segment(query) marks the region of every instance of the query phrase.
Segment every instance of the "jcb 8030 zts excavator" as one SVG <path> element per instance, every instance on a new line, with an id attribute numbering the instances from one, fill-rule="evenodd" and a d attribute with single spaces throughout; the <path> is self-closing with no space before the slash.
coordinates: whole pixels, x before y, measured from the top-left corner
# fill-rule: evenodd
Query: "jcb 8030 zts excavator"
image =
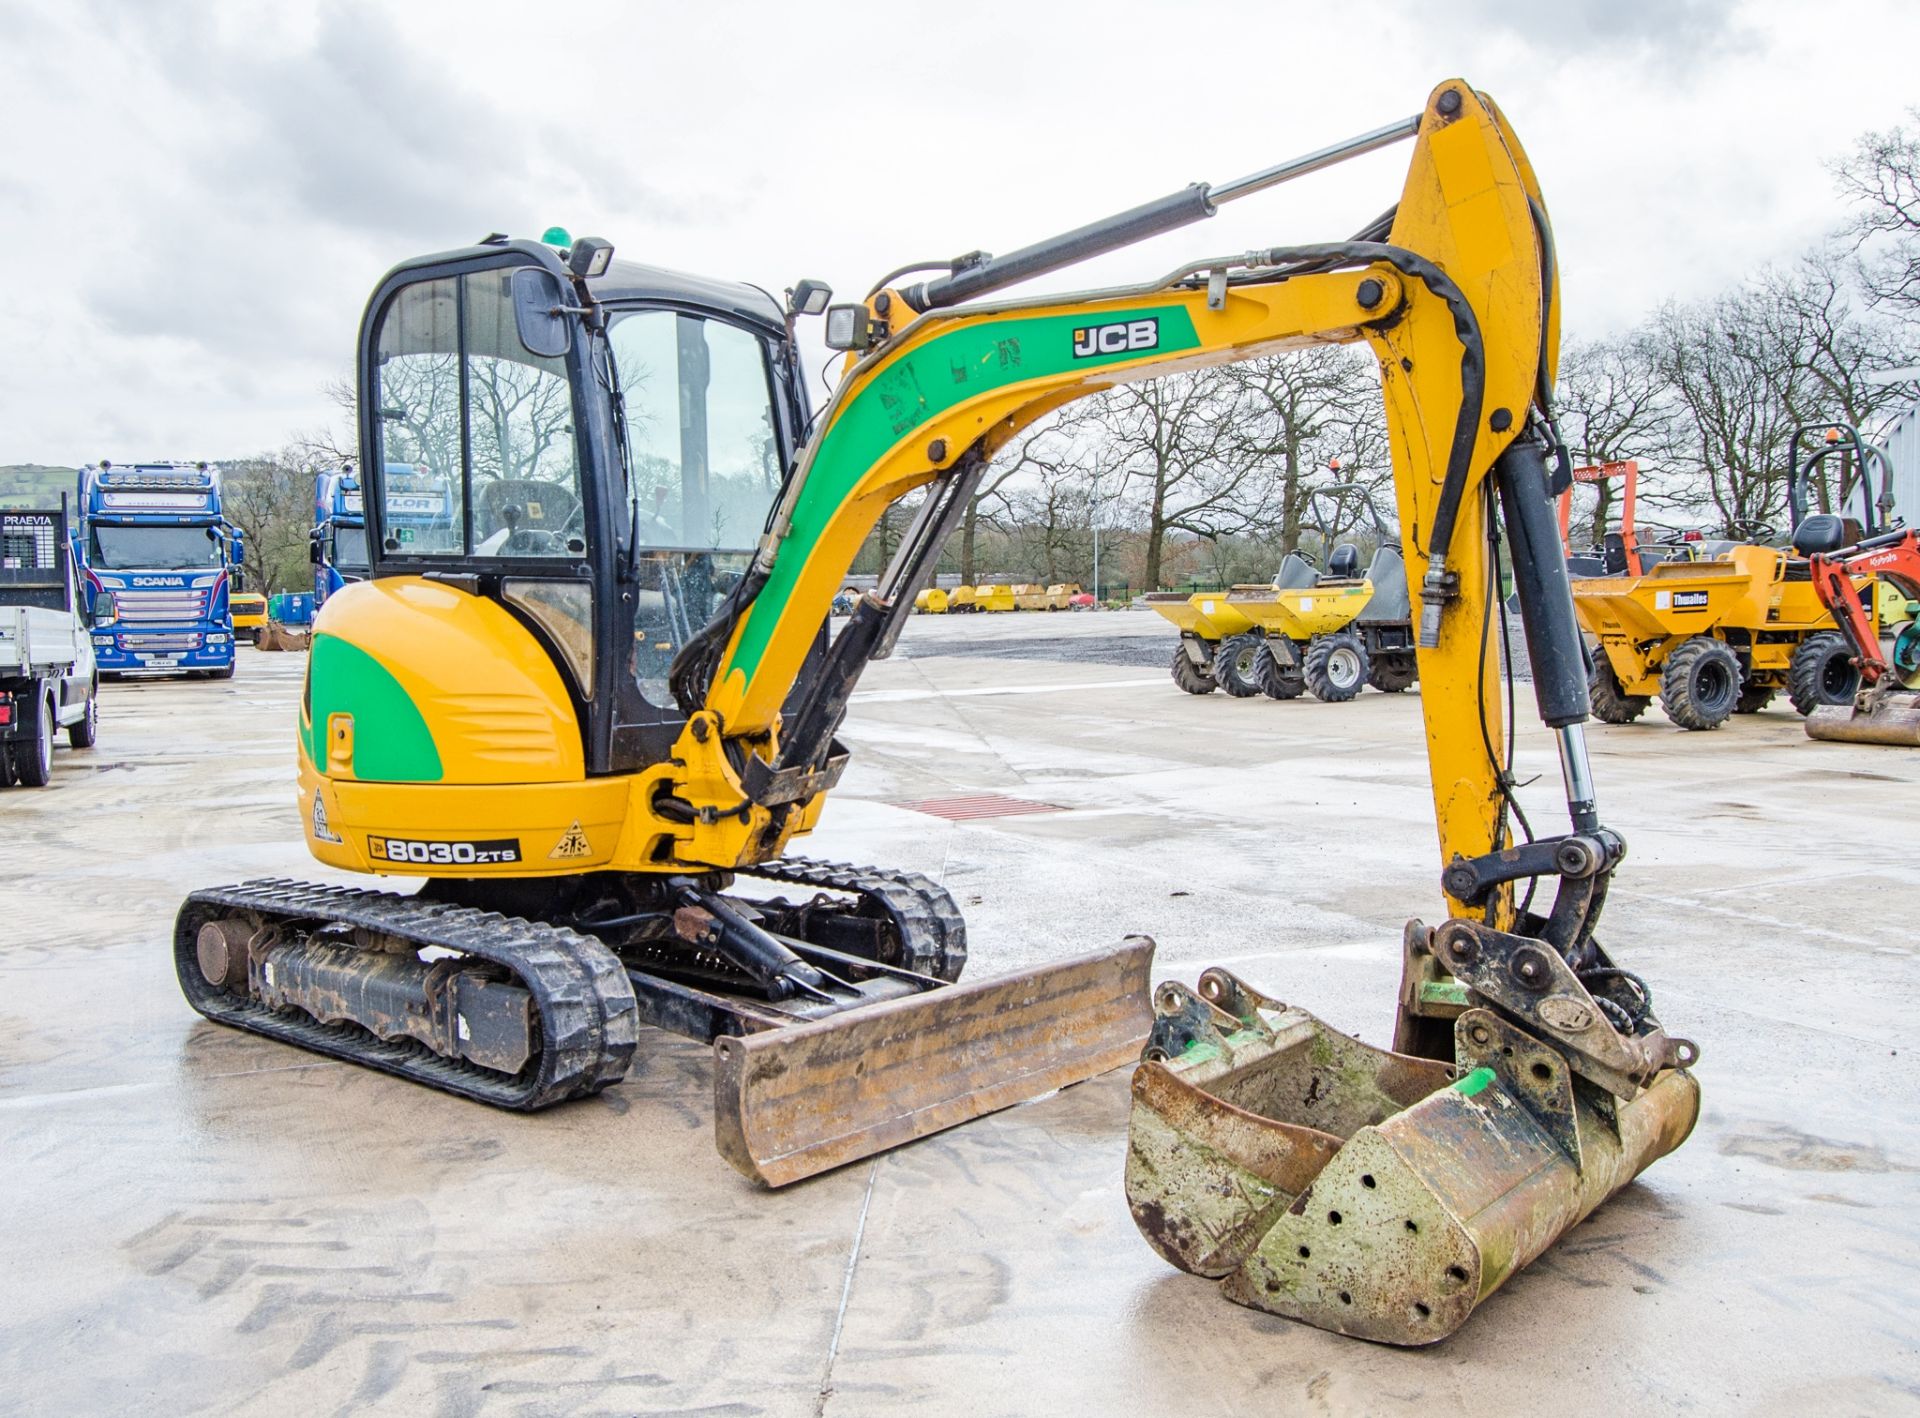
<path id="1" fill-rule="evenodd" d="M 1152 1032 L 1136 1084 L 1127 1189 L 1144 1233 L 1176 1265 L 1227 1279 L 1233 1297 L 1370 1337 L 1418 1343 L 1444 1335 L 1512 1271 L 1687 1133 L 1698 1106 L 1689 1044 L 1665 1035 L 1642 982 L 1613 965 L 1594 932 L 1623 841 L 1599 819 L 1584 746 L 1586 674 L 1554 522 L 1550 398 L 1558 328 L 1547 215 L 1520 146 L 1493 104 L 1455 80 L 1410 119 L 1223 186 L 1195 187 L 997 259 L 979 256 L 827 311 L 827 344 L 849 355 L 826 408 L 807 410 L 791 323 L 829 298 L 802 282 L 783 311 L 757 290 L 612 261 L 607 244 L 498 241 L 402 264 L 374 292 L 362 329 L 358 381 L 373 577 L 330 599 L 318 622 L 300 721 L 300 787 L 310 848 L 336 867 L 426 879 L 412 896 L 265 881 L 193 894 L 175 940 L 182 987 L 207 1016 L 494 1103 L 527 1109 L 598 1089 L 622 1075 L 642 1021 L 716 1040 L 721 1149 L 741 1168 L 777 1185 L 1111 1066 Z M 888 650 L 994 450 L 1048 410 L 1112 384 L 1323 344 L 1365 340 L 1381 359 L 1450 920 L 1408 930 L 1396 1053 L 1368 1050 L 1218 972 L 1147 998 L 1147 942 L 1004 980 L 958 986 L 965 931 L 948 895 L 922 877 L 787 858 L 846 763 L 835 736 L 861 668 Z M 1349 240 L 1203 259 L 1145 285 L 1077 295 L 986 299 L 1010 285 L 1210 215 L 1219 204 L 1407 138 L 1414 154 L 1399 204 Z M 1502 529 L 1523 611 L 1538 704 L 1561 753 L 1571 829 L 1517 841 L 1491 610 Z M 886 506 L 927 488 L 897 557 L 830 642 L 827 613 L 859 546 Z"/>

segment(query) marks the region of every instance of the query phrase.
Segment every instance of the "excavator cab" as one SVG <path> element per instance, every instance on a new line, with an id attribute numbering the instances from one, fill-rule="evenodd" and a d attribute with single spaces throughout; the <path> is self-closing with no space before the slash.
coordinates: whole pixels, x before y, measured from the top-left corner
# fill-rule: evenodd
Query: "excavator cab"
<path id="1" fill-rule="evenodd" d="M 643 1022 L 714 1043 L 716 1140 L 724 1157 L 752 1178 L 776 1186 L 1090 1076 L 1132 1057 L 1147 1029 L 1148 941 L 964 986 L 966 927 L 949 892 L 921 874 L 788 857 L 847 760 L 833 735 L 859 665 L 874 649 L 872 616 L 855 616 L 830 655 L 824 598 L 776 638 L 783 669 L 760 730 L 708 706 L 715 665 L 739 609 L 764 580 L 761 555 L 809 420 L 785 310 L 757 289 L 614 261 L 605 242 L 491 241 L 399 265 L 376 288 L 363 321 L 358 371 L 371 577 L 331 596 L 316 623 L 298 734 L 303 816 L 314 855 L 344 870 L 423 879 L 413 895 L 257 882 L 193 893 L 176 923 L 176 967 L 186 997 L 207 1017 L 502 1107 L 529 1111 L 601 1090 L 627 1073 Z"/>
<path id="2" fill-rule="evenodd" d="M 782 308 L 759 290 L 612 259 L 603 242 L 581 244 L 604 256 L 595 275 L 577 275 L 546 242 L 505 241 L 408 261 L 389 273 L 370 301 L 360 352 L 361 442 L 374 577 L 419 576 L 485 597 L 522 622 L 553 658 L 580 726 L 580 750 L 588 776 L 629 772 L 665 757 L 687 721 L 667 682 L 672 661 L 746 572 L 809 414 Z M 451 534 L 433 541 L 415 535 L 403 507 L 410 490 L 385 476 L 391 463 L 429 470 L 454 490 Z"/>

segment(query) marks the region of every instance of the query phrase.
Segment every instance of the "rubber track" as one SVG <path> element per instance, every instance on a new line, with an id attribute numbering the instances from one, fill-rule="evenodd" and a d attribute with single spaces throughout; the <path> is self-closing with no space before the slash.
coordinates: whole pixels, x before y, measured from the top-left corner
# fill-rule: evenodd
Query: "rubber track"
<path id="1" fill-rule="evenodd" d="M 618 958 L 596 938 L 536 921 L 373 890 L 269 879 L 193 892 L 176 918 L 176 971 L 187 1000 L 208 1019 L 485 1103 L 529 1112 L 596 1092 L 625 1076 L 637 1042 L 638 1014 L 632 987 Z M 539 1055 L 513 1078 L 441 1055 L 412 1040 L 384 1041 L 355 1024 L 322 1024 L 302 1012 L 274 1010 L 211 985 L 198 970 L 196 932 L 205 921 L 239 912 L 308 929 L 327 923 L 362 928 L 424 947 L 440 947 L 504 967 L 532 996 L 537 1010 Z"/>
<path id="2" fill-rule="evenodd" d="M 921 873 L 822 861 L 801 857 L 787 857 L 741 871 L 740 876 L 852 893 L 878 901 L 894 921 L 903 941 L 903 958 L 894 964 L 951 982 L 959 978 L 967 957 L 966 927 L 957 903 L 944 887 Z"/>

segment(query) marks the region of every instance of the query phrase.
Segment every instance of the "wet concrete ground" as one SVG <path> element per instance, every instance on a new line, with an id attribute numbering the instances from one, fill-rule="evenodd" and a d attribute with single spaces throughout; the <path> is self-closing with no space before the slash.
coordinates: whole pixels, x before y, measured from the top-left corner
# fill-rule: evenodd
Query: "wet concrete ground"
<path id="1" fill-rule="evenodd" d="M 531 1118 L 505 1115 L 200 1022 L 177 995 L 166 948 L 173 909 L 191 887 L 271 873 L 314 875 L 293 817 L 290 727 L 303 657 L 247 654 L 235 681 L 108 686 L 99 749 L 59 755 L 52 789 L 0 793 L 0 1198 L 0 1408 L 9 1413 L 812 1414 L 1668 1413 L 1857 1414 L 1920 1412 L 1920 959 L 1912 752 L 1810 743 L 1785 708 L 1688 736 L 1658 718 L 1594 733 L 1603 812 L 1633 844 L 1607 912 L 1607 944 L 1651 981 L 1668 1025 L 1701 1042 L 1705 1112 L 1693 1139 L 1504 1288 L 1449 1342 L 1418 1353 L 1366 1345 L 1237 1308 L 1160 1262 L 1135 1235 L 1120 1190 L 1126 1098 L 1122 1073 L 780 1192 L 757 1192 L 713 1154 L 705 1049 L 657 1035 L 629 1080 L 597 1099 Z M 807 851 L 934 872 L 968 909 L 977 972 L 988 975 L 1142 931 L 1158 937 L 1163 970 L 1185 979 L 1217 962 L 1377 1043 L 1389 1033 L 1403 919 L 1437 913 L 1437 865 L 1414 697 L 1368 694 L 1348 706 L 1186 697 L 1157 668 L 1062 657 L 1048 641 L 1164 637 L 1144 614 L 916 620 L 907 646 L 982 654 L 911 654 L 873 668 L 848 725 L 856 762 Z M 1057 805 L 1059 812 L 952 823 L 897 803 L 988 790 Z M 1531 734 L 1519 755 L 1538 823 L 1556 822 L 1557 776 L 1544 735 Z"/>

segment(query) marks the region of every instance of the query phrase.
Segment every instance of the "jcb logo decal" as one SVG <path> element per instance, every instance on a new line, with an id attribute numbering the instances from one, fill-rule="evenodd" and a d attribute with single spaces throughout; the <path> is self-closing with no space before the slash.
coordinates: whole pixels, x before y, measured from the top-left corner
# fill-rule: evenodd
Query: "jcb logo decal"
<path id="1" fill-rule="evenodd" d="M 1159 323 L 1156 317 L 1076 328 L 1073 334 L 1073 356 L 1078 358 L 1129 353 L 1156 349 L 1159 344 Z"/>

